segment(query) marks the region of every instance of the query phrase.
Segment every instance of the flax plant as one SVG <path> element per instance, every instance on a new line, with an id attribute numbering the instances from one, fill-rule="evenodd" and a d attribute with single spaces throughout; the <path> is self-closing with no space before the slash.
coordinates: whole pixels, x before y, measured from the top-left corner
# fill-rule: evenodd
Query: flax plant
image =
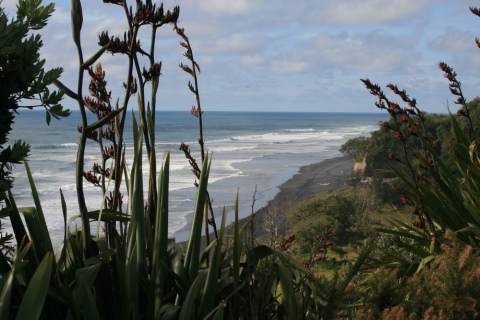
<path id="1" fill-rule="evenodd" d="M 123 37 L 110 37 L 106 31 L 99 34 L 99 51 L 84 61 L 81 37 L 83 18 L 81 0 L 72 0 L 72 33 L 79 57 L 77 90 L 71 90 L 57 80 L 56 85 L 78 104 L 81 116 L 80 138 L 75 175 L 79 215 L 67 219 L 67 205 L 60 192 L 65 231 L 64 240 L 55 255 L 39 198 L 29 167 L 25 164 L 32 192 L 33 206 L 18 209 L 11 194 L 8 201 L 13 211 L 10 215 L 15 235 L 19 245 L 11 263 L 0 261 L 0 319 L 19 318 L 73 319 L 226 319 L 301 318 L 314 319 L 333 314 L 346 287 L 362 264 L 371 247 L 366 249 L 343 282 L 326 294 L 315 275 L 287 252 L 251 241 L 252 246 L 242 247 L 241 237 L 248 225 L 240 226 L 238 214 L 238 195 L 233 209 L 235 217 L 233 236 L 229 238 L 225 231 L 227 208 L 223 210 L 219 231 L 206 247 L 202 248 L 202 226 L 211 212 L 211 223 L 217 232 L 207 190 L 212 157 L 203 147 L 202 113 L 196 71 L 200 71 L 194 59 L 190 43 L 182 28 L 178 27 L 179 7 L 165 11 L 162 5 L 155 5 L 150 1 L 136 1 L 135 7 L 122 0 L 103 1 L 110 5 L 118 5 L 124 9 L 128 30 Z M 155 60 L 156 29 L 166 24 L 173 24 L 188 52 L 184 55 L 192 62 L 192 67 L 181 65 L 182 70 L 192 73 L 195 83 L 188 86 L 196 96 L 197 104 L 191 112 L 199 118 L 201 154 L 201 163 L 191 162 L 198 180 L 198 187 L 188 243 L 185 252 L 168 234 L 170 152 L 165 153 L 158 174 L 155 147 L 155 118 L 161 63 Z M 105 52 L 126 57 L 127 72 L 124 95 L 111 105 L 112 94 L 106 89 L 106 68 L 98 62 Z M 92 210 L 88 209 L 83 187 L 84 180 L 99 187 L 105 200 Z M 102 159 L 89 171 L 85 170 L 84 158 L 87 139 L 97 141 Z M 128 104 L 135 93 L 137 97 L 139 120 L 132 113 L 132 128 L 125 127 Z M 133 134 L 133 163 L 127 165 L 125 160 L 124 135 L 131 130 Z M 150 26 L 151 41 L 149 50 L 144 50 L 137 39 L 140 29 Z M 91 236 L 90 221 L 106 222 L 107 236 Z M 145 196 L 142 162 L 145 156 L 148 160 L 148 189 Z M 81 230 L 70 231 L 70 223 L 79 217 L 83 221 Z M 124 185 L 129 198 L 124 213 L 120 185 Z M 91 77 L 88 87 L 89 97 L 83 97 L 85 72 Z M 87 122 L 87 110 L 97 115 L 94 123 Z M 106 194 L 109 181 L 114 184 L 112 194 Z M 141 56 L 146 57 L 147 67 L 141 69 Z M 147 97 L 146 85 L 151 85 L 151 96 Z M 111 159 L 110 170 L 106 161 Z"/>
<path id="2" fill-rule="evenodd" d="M 205 142 L 203 138 L 203 112 L 201 106 L 201 102 L 198 81 L 198 75 L 200 72 L 200 68 L 197 62 L 195 61 L 192 48 L 188 37 L 186 36 L 184 28 L 180 28 L 176 23 L 174 28 L 183 41 L 179 42 L 181 46 L 186 49 L 184 55 L 190 62 L 192 66 L 187 66 L 180 62 L 179 67 L 193 78 L 193 85 L 189 80 L 188 87 L 195 96 L 196 102 L 196 106 L 192 106 L 190 113 L 198 119 L 199 131 L 198 141 L 200 148 L 201 161 L 203 162 L 205 158 Z M 210 213 L 210 220 L 206 211 L 204 222 L 205 234 L 207 245 L 210 243 L 209 225 L 212 226 L 215 237 L 218 239 L 218 235 L 211 198 L 207 190 L 206 190 L 208 205 L 208 209 Z M 184 153 L 190 164 L 193 172 L 197 179 L 199 178 L 200 170 L 196 161 L 192 156 L 188 145 L 187 145 L 182 142 L 180 148 Z"/>
<path id="3" fill-rule="evenodd" d="M 450 156 L 456 168 L 452 171 L 441 158 L 429 136 L 425 133 L 424 124 L 426 117 L 417 107 L 415 99 L 410 99 L 404 90 L 400 90 L 393 84 L 386 85 L 406 103 L 407 107 L 403 108 L 386 97 L 379 85 L 371 83 L 368 79 L 362 81 L 370 92 L 378 98 L 376 106 L 389 112 L 392 117 L 394 125 L 385 122 L 381 125 L 392 131 L 403 147 L 403 156 L 391 154 L 390 160 L 404 165 L 406 173 L 393 168 L 402 185 L 393 185 L 401 195 L 403 203 L 411 208 L 412 224 L 403 221 L 395 220 L 392 228 L 377 229 L 382 233 L 395 236 L 398 250 L 394 252 L 385 250 L 370 259 L 374 266 L 384 265 L 398 269 L 402 275 L 411 274 L 420 270 L 441 252 L 441 244 L 448 229 L 454 231 L 459 241 L 477 248 L 480 243 L 480 205 L 478 201 L 480 172 L 480 156 L 477 145 L 476 130 L 456 72 L 446 63 L 442 62 L 437 65 L 449 82 L 449 90 L 456 97 L 455 104 L 460 106 L 456 117 L 450 113 L 453 135 L 453 139 L 450 143 Z M 408 140 L 416 139 L 421 142 L 421 150 L 411 150 L 408 146 Z M 470 7 L 471 12 L 480 16 L 480 9 Z M 417 170 L 412 164 L 412 158 L 420 164 Z M 480 47 L 480 42 L 476 38 L 476 42 Z"/>
<path id="4" fill-rule="evenodd" d="M 81 134 L 77 159 L 76 181 L 77 194 L 83 229 L 85 257 L 91 257 L 91 252 L 88 238 L 90 231 L 86 202 L 83 187 L 83 178 L 96 185 L 102 184 L 102 191 L 106 199 L 105 181 L 110 177 L 110 172 L 106 166 L 106 159 L 113 158 L 112 168 L 113 192 L 109 197 L 107 203 L 108 207 L 115 211 L 121 211 L 122 195 L 120 189 L 122 181 L 124 162 L 123 150 L 126 114 L 130 99 L 134 94 L 138 94 L 138 106 L 141 126 L 150 165 L 147 208 L 150 219 L 154 221 L 156 206 L 156 164 L 154 142 L 155 114 L 157 102 L 157 94 L 162 63 L 155 60 L 155 45 L 157 29 L 167 24 L 175 23 L 179 15 L 179 6 L 165 12 L 162 4 L 158 6 L 149 1 L 143 2 L 137 2 L 135 9 L 125 1 L 103 1 L 107 3 L 120 6 L 124 9 L 128 30 L 123 37 L 115 36 L 110 37 L 107 31 L 100 33 L 99 40 L 100 49 L 86 61 L 84 61 L 82 45 L 80 36 L 83 22 L 81 0 L 72 0 L 72 33 L 74 42 L 77 48 L 79 61 L 78 76 L 78 84 L 76 92 L 66 88 L 59 80 L 55 83 L 77 102 L 81 115 L 82 125 L 78 127 Z M 106 90 L 105 72 L 99 62 L 94 69 L 90 67 L 99 60 L 105 52 L 125 56 L 127 69 L 127 80 L 124 84 L 125 91 L 122 102 L 118 101 L 114 109 L 110 103 L 111 93 Z M 95 164 L 91 171 L 85 171 L 84 158 L 87 138 L 94 140 L 99 143 L 102 156 L 102 165 Z M 141 28 L 151 27 L 149 50 L 144 50 L 137 38 Z M 84 75 L 87 71 L 92 79 L 89 86 L 90 97 L 83 97 Z M 87 123 L 86 110 L 89 110 L 97 115 L 97 121 L 92 124 Z M 140 55 L 147 57 L 147 67 L 140 68 Z M 148 99 L 145 88 L 151 83 L 151 95 Z M 111 146 L 104 146 L 102 140 L 111 141 Z M 107 230 L 110 234 L 115 226 L 110 226 Z"/>

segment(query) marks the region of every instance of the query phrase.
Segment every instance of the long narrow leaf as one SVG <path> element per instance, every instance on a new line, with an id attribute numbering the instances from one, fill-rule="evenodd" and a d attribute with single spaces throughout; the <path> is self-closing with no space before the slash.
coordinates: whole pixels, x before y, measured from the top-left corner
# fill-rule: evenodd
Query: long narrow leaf
<path id="1" fill-rule="evenodd" d="M 78 287 L 79 288 L 80 300 L 83 307 L 84 314 L 83 315 L 85 319 L 100 319 L 100 317 L 96 304 L 95 298 L 92 293 L 91 289 L 86 283 L 86 281 L 83 281 L 85 277 L 81 275 L 78 280 L 79 280 Z"/>
<path id="2" fill-rule="evenodd" d="M 211 161 L 207 152 L 202 167 L 198 189 L 197 198 L 190 234 L 184 265 L 187 270 L 191 280 L 195 279 L 198 271 L 199 264 L 200 248 L 202 232 L 202 224 L 204 215 L 204 211 L 206 208 L 206 193 L 211 162 Z"/>
<path id="3" fill-rule="evenodd" d="M 101 267 L 101 263 L 94 265 L 77 270 L 75 277 L 75 288 L 72 293 L 75 300 L 83 307 L 84 317 L 86 319 L 100 319 L 94 296 L 91 290 L 95 280 L 96 279 Z"/>
<path id="4" fill-rule="evenodd" d="M 32 244 L 33 243 L 29 242 L 23 248 L 15 257 L 14 262 L 10 271 L 6 276 L 2 277 L 3 283 L 1 290 L 0 297 L 0 319 L 3 320 L 9 319 L 9 310 L 10 306 L 11 292 L 13 284 L 13 280 L 17 272 L 21 270 L 26 263 L 25 261 L 22 265 L 23 259 L 29 250 Z"/>
<path id="5" fill-rule="evenodd" d="M 242 246 L 240 238 L 239 229 L 239 195 L 238 190 L 236 195 L 234 213 L 235 211 L 234 231 L 233 257 L 233 284 L 235 292 L 233 299 L 233 315 L 234 319 L 238 319 L 240 316 L 241 305 L 240 304 L 240 295 L 238 291 L 239 286 L 240 270 L 240 266 L 241 250 Z"/>
<path id="6" fill-rule="evenodd" d="M 144 274 L 145 262 L 145 237 L 146 233 L 145 228 L 145 217 L 143 196 L 142 161 L 142 135 L 135 118 L 132 113 L 133 132 L 134 140 L 134 161 L 132 166 L 130 183 L 129 198 L 129 202 L 131 221 L 127 236 L 129 240 L 127 251 L 127 276 L 130 281 L 128 281 L 128 293 L 130 296 L 128 301 L 133 307 L 133 317 L 139 317 L 140 311 L 138 296 L 141 282 L 142 274 Z"/>
<path id="7" fill-rule="evenodd" d="M 279 277 L 279 282 L 282 294 L 282 304 L 285 309 L 285 314 L 288 319 L 296 319 L 299 314 L 298 311 L 295 295 L 295 291 L 293 283 L 293 278 L 292 274 L 291 269 L 281 264 L 275 264 Z"/>
<path id="8" fill-rule="evenodd" d="M 12 228 L 16 238 L 17 244 L 21 244 L 23 241 L 28 242 L 29 242 L 29 238 L 26 232 L 25 226 L 24 225 L 22 221 L 17 207 L 13 196 L 10 189 L 9 191 L 8 189 L 8 203 L 10 207 L 12 210 L 10 214 L 10 219 L 12 226 Z"/>
<path id="9" fill-rule="evenodd" d="M 17 315 L 17 319 L 37 319 L 40 317 L 48 291 L 54 259 L 53 258 L 53 253 L 48 252 L 43 259 L 32 278 L 28 286 L 19 308 Z"/>
<path id="10" fill-rule="evenodd" d="M 183 302 L 180 314 L 179 319 L 191 319 L 193 315 L 193 307 L 197 299 L 201 289 L 201 287 L 205 277 L 205 272 L 200 272 L 195 279 L 192 284 L 188 292 L 184 302 Z"/>
<path id="11" fill-rule="evenodd" d="M 207 278 L 205 283 L 204 292 L 204 296 L 201 302 L 199 312 L 200 316 L 202 317 L 208 314 L 213 308 L 215 304 L 215 299 L 219 281 L 219 277 L 220 261 L 226 222 L 227 212 L 226 208 L 224 207 L 222 218 L 220 233 L 209 269 L 208 268 Z"/>
<path id="12" fill-rule="evenodd" d="M 110 209 L 105 209 L 101 210 L 88 211 L 88 216 L 90 220 L 95 220 L 105 222 L 114 222 L 118 221 L 123 222 L 127 222 L 131 220 L 131 219 L 130 215 Z"/>
<path id="13" fill-rule="evenodd" d="M 366 245 L 362 250 L 355 262 L 356 263 L 352 266 L 347 275 L 340 286 L 337 291 L 337 294 L 343 294 L 348 285 L 359 271 L 362 265 L 364 264 L 371 252 L 376 246 L 376 237 L 371 237 L 368 241 Z"/>
<path id="14" fill-rule="evenodd" d="M 42 240 L 40 236 L 40 231 L 37 225 L 37 220 L 35 219 L 36 211 L 36 207 L 22 207 L 18 208 L 19 212 L 23 214 L 28 231 L 31 236 L 31 240 L 33 243 L 33 252 L 35 257 L 34 260 L 30 261 L 34 266 L 36 268 L 40 262 L 40 258 L 45 255 L 45 251 L 40 244 Z"/>
<path id="15" fill-rule="evenodd" d="M 36 246 L 42 246 L 45 251 L 44 253 L 48 252 L 53 253 L 53 248 L 51 240 L 49 234 L 47 226 L 41 204 L 38 194 L 28 162 L 29 161 L 24 161 L 25 168 L 30 185 L 32 196 L 35 205 L 36 211 L 35 219 L 36 219 L 39 230 L 37 231 L 42 242 L 34 245 Z"/>
<path id="16" fill-rule="evenodd" d="M 164 164 L 161 169 L 159 174 L 158 185 L 157 208 L 153 255 L 150 293 L 150 297 L 154 300 L 150 304 L 150 315 L 154 318 L 159 318 L 162 305 L 162 301 L 167 279 L 167 274 L 161 265 L 167 265 L 168 233 L 168 197 L 169 175 L 170 152 L 166 152 L 164 156 Z"/>

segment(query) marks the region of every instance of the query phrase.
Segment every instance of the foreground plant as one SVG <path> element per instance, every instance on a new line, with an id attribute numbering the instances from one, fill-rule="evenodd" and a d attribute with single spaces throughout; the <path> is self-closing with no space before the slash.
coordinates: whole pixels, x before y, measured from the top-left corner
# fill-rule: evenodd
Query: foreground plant
<path id="1" fill-rule="evenodd" d="M 5 206 L 7 191 L 11 189 L 13 183 L 12 172 L 12 165 L 21 163 L 30 151 L 29 145 L 21 141 L 17 141 L 12 145 L 7 146 L 8 136 L 12 129 L 13 121 L 18 110 L 22 109 L 45 108 L 46 112 L 46 121 L 49 125 L 52 116 L 57 119 L 69 115 L 69 110 L 64 110 L 59 103 L 63 97 L 63 91 L 50 91 L 48 86 L 60 76 L 63 70 L 59 68 L 48 70 L 44 69 L 45 60 L 40 59 L 40 50 L 43 45 L 40 34 L 32 35 L 31 31 L 42 30 L 54 10 L 53 3 L 46 6 L 41 6 L 41 1 L 23 0 L 18 2 L 16 17 L 11 19 L 5 14 L 4 9 L 0 8 L 0 136 L 0 210 L 5 215 L 8 210 Z"/>
<path id="2" fill-rule="evenodd" d="M 424 128 L 428 118 L 417 107 L 415 99 L 411 99 L 405 91 L 392 84 L 386 86 L 408 105 L 403 108 L 387 97 L 379 85 L 374 84 L 367 79 L 362 80 L 369 91 L 378 98 L 376 106 L 390 113 L 392 120 L 381 125 L 391 131 L 402 147 L 402 154 L 390 154 L 390 160 L 403 166 L 404 170 L 391 166 L 397 177 L 394 187 L 400 194 L 402 201 L 409 209 L 413 221 L 403 220 L 394 220 L 391 227 L 377 228 L 380 234 L 377 247 L 369 259 L 363 282 L 351 290 L 358 295 L 356 318 L 361 319 L 383 318 L 394 319 L 436 318 L 441 319 L 478 318 L 479 310 L 477 285 L 470 286 L 470 281 L 478 283 L 478 248 L 480 244 L 480 204 L 478 200 L 480 172 L 480 156 L 477 144 L 478 129 L 472 117 L 473 113 L 466 101 L 457 75 L 449 65 L 442 62 L 438 64 L 449 84 L 450 92 L 456 96 L 456 104 L 460 107 L 456 116 L 449 114 L 452 134 L 447 152 L 454 169 L 445 162 L 445 154 L 440 154 L 435 144 Z M 420 142 L 420 149 L 409 148 L 409 140 Z M 469 8 L 475 14 L 480 16 L 480 9 Z"/>
<path id="3" fill-rule="evenodd" d="M 12 262 L 3 261 L 0 303 L 1 316 L 22 316 L 32 305 L 36 309 L 28 316 L 50 318 L 126 319 L 158 318 L 173 319 L 196 318 L 224 318 L 230 314 L 238 318 L 247 300 L 241 300 L 242 288 L 255 289 L 260 284 L 264 301 L 253 314 L 283 314 L 293 317 L 303 308 L 294 299 L 295 291 L 301 289 L 306 302 L 312 300 L 304 281 L 312 276 L 300 265 L 283 254 L 261 247 L 253 248 L 256 259 L 248 262 L 245 268 L 240 241 L 241 229 L 238 224 L 238 207 L 232 250 L 228 249 L 224 232 L 227 210 L 223 214 L 219 236 L 206 248 L 202 247 L 202 226 L 208 211 L 207 185 L 212 156 L 202 150 L 202 161 L 198 173 L 198 193 L 189 241 L 185 252 L 179 251 L 174 240 L 168 238 L 168 213 L 169 153 L 165 154 L 157 185 L 156 164 L 154 145 L 155 103 L 161 64 L 154 60 L 155 30 L 165 24 L 177 22 L 179 8 L 164 12 L 163 5 L 156 6 L 149 2 L 137 2 L 135 10 L 122 1 L 111 2 L 124 8 L 129 30 L 123 39 L 102 33 L 99 39 L 101 49 L 89 59 L 84 60 L 80 36 L 83 21 L 81 2 L 74 0 L 72 4 L 72 30 L 79 57 L 78 90 L 70 90 L 57 80 L 56 84 L 78 103 L 82 121 L 76 174 L 79 208 L 79 216 L 82 220 L 82 229 L 70 234 L 66 213 L 66 204 L 61 197 L 66 230 L 64 242 L 55 255 L 48 233 L 41 204 L 31 174 L 26 166 L 32 190 L 33 207 L 16 208 L 13 196 L 9 199 L 13 213 L 10 217 L 19 246 Z M 100 64 L 91 67 L 106 52 L 125 55 L 128 67 L 123 105 L 111 106 L 111 94 L 106 88 L 105 72 Z M 125 162 L 123 143 L 124 133 L 130 130 L 124 127 L 127 107 L 132 94 L 138 94 L 139 123 L 133 118 L 134 154 L 130 172 Z M 87 209 L 83 186 L 84 180 L 99 186 L 105 201 L 92 211 Z M 84 157 L 87 138 L 96 141 L 101 152 L 101 162 L 95 164 L 90 171 L 84 169 Z M 266 258 L 274 263 L 276 271 L 266 278 L 268 286 L 258 282 L 250 283 L 249 268 L 263 270 Z M 143 50 L 136 38 L 140 28 L 149 25 L 153 29 L 150 53 Z M 149 169 L 148 197 L 144 198 L 143 170 L 142 165 L 144 143 L 150 165 Z M 106 223 L 107 236 L 91 236 L 90 221 L 101 221 Z M 120 186 L 123 182 L 127 187 L 128 203 L 123 213 Z M 90 75 L 89 97 L 83 97 L 83 79 L 86 71 Z M 140 69 L 139 54 L 146 56 L 150 68 Z M 149 104 L 145 92 L 146 83 L 152 83 L 152 94 Z M 94 113 L 98 119 L 93 123 L 87 123 L 86 110 Z M 110 178 L 114 184 L 113 193 L 107 193 Z M 108 169 L 107 162 L 113 158 L 113 164 Z M 19 217 L 24 214 L 26 227 Z M 275 301 L 275 308 L 271 307 L 270 301 Z M 198 84 L 195 85 L 198 100 Z M 31 292 L 38 292 L 34 298 Z"/>
<path id="4" fill-rule="evenodd" d="M 200 68 L 197 62 L 195 61 L 192 48 L 188 37 L 186 36 L 184 28 L 180 28 L 175 22 L 175 29 L 177 33 L 183 40 L 180 45 L 186 49 L 184 55 L 190 62 L 191 66 L 184 65 L 183 63 L 180 63 L 179 67 L 193 78 L 193 85 L 189 80 L 188 87 L 195 96 L 196 102 L 196 106 L 192 106 L 191 110 L 191 114 L 198 119 L 199 129 L 199 134 L 198 141 L 200 148 L 201 162 L 203 163 L 206 154 L 205 150 L 203 134 L 203 112 L 201 106 L 201 101 L 200 97 L 197 72 L 200 73 Z M 210 214 L 210 218 L 208 218 L 208 212 L 205 213 L 204 222 L 205 235 L 207 244 L 210 244 L 210 234 L 209 225 L 212 226 L 215 237 L 218 239 L 218 233 L 214 215 L 211 197 L 207 190 L 207 196 L 208 210 Z M 192 156 L 188 145 L 187 145 L 182 142 L 180 145 L 180 149 L 184 152 L 185 156 L 189 161 L 192 171 L 196 177 L 198 179 L 201 172 L 196 160 Z"/>
<path id="5" fill-rule="evenodd" d="M 195 72 L 197 68 L 188 39 L 178 24 L 179 7 L 165 11 L 162 6 L 140 1 L 130 6 L 124 1 L 104 1 L 110 4 L 121 6 L 125 12 L 128 32 L 122 37 L 110 37 L 106 31 L 99 35 L 100 51 L 84 61 L 80 37 L 83 20 L 80 0 L 72 0 L 72 30 L 79 57 L 77 90 L 70 90 L 56 79 L 55 84 L 77 102 L 81 114 L 80 141 L 77 157 L 76 182 L 81 230 L 69 231 L 70 222 L 78 217 L 67 220 L 67 205 L 61 196 L 65 227 L 64 241 L 58 252 L 54 253 L 38 195 L 27 163 L 26 168 L 32 191 L 33 207 L 16 208 L 13 196 L 9 198 L 12 210 L 10 217 L 18 245 L 16 254 L 12 261 L 1 261 L 0 318 L 24 317 L 27 311 L 29 317 L 53 319 L 71 318 L 78 319 L 200 319 L 331 318 L 344 308 L 340 300 L 374 246 L 370 241 L 344 277 L 338 276 L 325 285 L 311 271 L 285 251 L 256 243 L 252 237 L 249 246 L 243 246 L 241 238 L 247 227 L 238 225 L 238 202 L 234 208 L 235 219 L 233 235 L 229 239 L 225 233 L 226 209 L 222 212 L 222 221 L 216 237 L 204 248 L 202 240 L 202 225 L 206 226 L 209 210 L 208 180 L 213 157 L 202 148 L 201 163 L 195 162 L 198 187 L 189 240 L 185 251 L 174 240 L 168 238 L 170 153 L 166 152 L 158 173 L 155 148 L 155 109 L 161 64 L 155 60 L 156 30 L 165 24 L 174 24 L 177 32 L 182 38 L 192 67 L 182 66 L 183 71 L 192 72 L 195 83 L 188 86 L 196 96 L 197 106 L 191 110 L 199 119 L 202 130 L 199 94 Z M 127 69 L 125 91 L 115 106 L 111 104 L 112 95 L 106 88 L 107 67 L 96 64 L 105 52 L 126 56 Z M 133 163 L 127 165 L 124 146 L 125 134 L 131 130 L 125 127 L 128 104 L 135 93 L 138 97 L 139 120 L 132 116 L 133 147 Z M 104 199 L 97 207 L 88 209 L 83 187 L 84 180 L 100 187 Z M 102 159 L 89 170 L 85 169 L 84 157 L 87 139 L 97 141 Z M 144 50 L 137 39 L 140 29 L 151 26 L 150 50 Z M 93 221 L 105 223 L 106 235 L 92 235 L 89 224 Z M 148 183 L 144 184 L 142 163 L 145 156 L 148 160 Z M 89 74 L 88 97 L 83 95 L 85 73 Z M 96 115 L 96 122 L 89 123 L 86 116 L 87 110 Z M 120 190 L 121 184 L 126 188 L 125 203 Z M 148 99 L 145 87 L 150 84 L 152 94 Z M 146 68 L 141 68 L 141 56 L 146 57 Z M 199 142 L 203 147 L 203 134 L 201 130 Z M 114 185 L 112 194 L 108 188 L 109 182 Z M 212 216 L 210 223 L 216 228 Z"/>

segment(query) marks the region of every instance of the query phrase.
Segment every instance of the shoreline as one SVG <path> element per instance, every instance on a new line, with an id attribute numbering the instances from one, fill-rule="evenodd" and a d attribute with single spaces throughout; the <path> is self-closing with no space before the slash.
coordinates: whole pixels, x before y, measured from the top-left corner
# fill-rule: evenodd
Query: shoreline
<path id="1" fill-rule="evenodd" d="M 306 199 L 313 196 L 338 189 L 347 186 L 347 179 L 353 172 L 354 162 L 348 157 L 341 156 L 328 159 L 305 166 L 301 167 L 297 173 L 289 179 L 277 187 L 279 191 L 272 200 L 268 201 L 266 206 L 255 210 L 254 220 L 254 233 L 256 238 L 267 239 L 269 233 L 266 229 L 266 225 L 276 224 L 277 234 L 279 236 L 286 233 L 288 228 L 285 219 L 285 211 Z M 241 226 L 251 219 L 251 216 L 240 219 L 239 220 Z"/>
<path id="2" fill-rule="evenodd" d="M 276 187 L 279 191 L 272 200 L 268 201 L 266 206 L 256 209 L 254 215 L 254 234 L 256 239 L 268 239 L 269 233 L 266 229 L 266 220 L 274 221 L 277 231 L 277 235 L 285 234 L 288 227 L 285 220 L 285 212 L 290 207 L 310 197 L 323 193 L 332 191 L 347 186 L 347 179 L 353 172 L 354 163 L 349 157 L 339 156 L 308 165 L 300 167 L 297 173 L 283 183 Z M 240 228 L 247 222 L 252 219 L 251 215 L 239 219 Z M 178 242 L 185 246 L 189 240 Z M 213 231 L 210 235 L 210 239 L 214 239 Z M 205 240 L 205 234 L 202 238 L 204 244 Z M 228 228 L 233 222 L 227 226 Z"/>

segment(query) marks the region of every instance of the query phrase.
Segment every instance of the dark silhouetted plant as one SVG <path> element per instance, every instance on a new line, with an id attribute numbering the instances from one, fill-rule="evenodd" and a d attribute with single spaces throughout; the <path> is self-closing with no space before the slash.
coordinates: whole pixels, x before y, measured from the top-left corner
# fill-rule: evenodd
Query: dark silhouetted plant
<path id="1" fill-rule="evenodd" d="M 190 113 L 198 119 L 199 129 L 199 134 L 198 141 L 200 148 L 201 161 L 203 162 L 206 154 L 205 150 L 203 134 L 203 120 L 202 122 L 203 112 L 201 106 L 201 101 L 200 97 L 197 72 L 200 73 L 200 68 L 197 62 L 195 61 L 192 48 L 189 39 L 185 34 L 184 28 L 180 28 L 175 22 L 175 29 L 177 33 L 182 39 L 180 45 L 186 49 L 184 55 L 190 62 L 191 66 L 184 65 L 183 63 L 180 63 L 179 67 L 193 78 L 193 85 L 189 80 L 188 87 L 195 96 L 196 102 L 196 106 L 192 106 Z M 206 211 L 205 221 L 204 223 L 205 235 L 207 244 L 210 244 L 210 236 L 209 225 L 212 226 L 215 237 L 218 238 L 217 226 L 216 225 L 211 198 L 207 189 L 207 200 L 210 217 L 209 219 Z M 196 161 L 192 156 L 189 147 L 182 142 L 180 148 L 184 153 L 186 158 L 188 159 L 193 172 L 197 179 L 199 178 L 200 170 Z"/>
<path id="2" fill-rule="evenodd" d="M 41 59 L 39 51 L 43 45 L 40 34 L 30 34 L 35 30 L 42 30 L 54 10 L 54 5 L 41 6 L 41 1 L 20 1 L 17 7 L 16 18 L 9 20 L 2 7 L 0 10 L 0 138 L 0 209 L 6 209 L 4 203 L 8 191 L 12 187 L 13 179 L 11 175 L 12 165 L 21 163 L 31 150 L 26 142 L 17 141 L 12 145 L 7 146 L 8 136 L 11 131 L 15 116 L 19 109 L 46 108 L 46 121 L 49 125 L 52 116 L 57 119 L 69 115 L 69 110 L 64 110 L 59 103 L 63 96 L 63 91 L 50 91 L 48 86 L 61 75 L 63 70 L 59 68 L 48 70 L 44 69 L 45 60 Z"/>

